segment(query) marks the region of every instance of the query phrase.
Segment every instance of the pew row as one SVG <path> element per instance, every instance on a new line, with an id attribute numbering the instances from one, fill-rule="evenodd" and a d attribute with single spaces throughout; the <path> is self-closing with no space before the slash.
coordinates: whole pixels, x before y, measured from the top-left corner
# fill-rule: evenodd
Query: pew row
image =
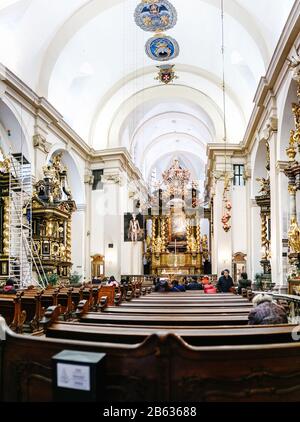
<path id="1" fill-rule="evenodd" d="M 19 335 L 11 331 L 1 318 L 0 323 L 0 344 L 2 360 L 1 400 L 7 402 L 18 401 L 22 402 L 52 401 L 52 376 L 51 357 L 63 350 L 75 350 L 106 353 L 106 374 L 101 376 L 98 382 L 103 382 L 105 390 L 103 401 L 130 402 L 170 402 L 174 401 L 191 402 L 214 402 L 218 401 L 229 402 L 243 401 L 248 402 L 291 402 L 300 400 L 300 342 L 278 344 L 215 346 L 189 346 L 179 335 L 164 332 L 150 335 L 145 341 L 133 345 L 89 342 L 45 338 Z"/>

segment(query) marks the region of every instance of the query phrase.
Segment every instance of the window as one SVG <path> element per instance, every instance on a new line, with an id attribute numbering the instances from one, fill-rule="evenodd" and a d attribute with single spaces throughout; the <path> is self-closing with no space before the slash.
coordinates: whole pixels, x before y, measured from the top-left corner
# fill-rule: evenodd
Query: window
<path id="1" fill-rule="evenodd" d="M 93 181 L 93 185 L 92 190 L 103 190 L 103 181 L 102 183 L 103 170 L 93 170 L 93 176 L 94 180 Z"/>
<path id="2" fill-rule="evenodd" d="M 234 186 L 243 186 L 245 185 L 244 174 L 244 165 L 243 165 L 237 164 L 239 165 L 233 165 L 234 177 L 233 182 Z"/>

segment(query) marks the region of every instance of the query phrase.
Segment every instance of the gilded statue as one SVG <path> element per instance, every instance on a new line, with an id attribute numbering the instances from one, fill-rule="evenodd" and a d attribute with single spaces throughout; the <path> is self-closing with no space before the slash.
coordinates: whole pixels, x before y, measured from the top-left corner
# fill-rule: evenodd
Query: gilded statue
<path id="1" fill-rule="evenodd" d="M 288 233 L 289 245 L 291 249 L 294 253 L 300 253 L 300 229 L 297 221 L 295 217 L 291 220 L 291 223 L 290 228 Z"/>
<path id="2" fill-rule="evenodd" d="M 188 245 L 189 243 L 189 248 L 190 252 L 195 253 L 199 252 L 198 251 L 198 245 L 196 240 L 194 236 L 192 236 L 189 238 Z"/>
<path id="3" fill-rule="evenodd" d="M 0 149 L 0 171 L 4 173 L 8 173 L 10 170 L 10 160 L 7 156 L 6 158 L 1 148 Z"/>

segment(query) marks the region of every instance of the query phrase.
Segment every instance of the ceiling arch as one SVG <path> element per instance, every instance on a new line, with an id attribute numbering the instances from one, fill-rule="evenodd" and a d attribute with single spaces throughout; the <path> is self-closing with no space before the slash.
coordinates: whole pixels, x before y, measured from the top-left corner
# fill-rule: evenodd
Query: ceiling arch
<path id="1" fill-rule="evenodd" d="M 183 167 L 189 169 L 191 172 L 191 180 L 198 181 L 200 193 L 204 191 L 205 165 L 199 158 L 196 154 L 180 150 L 174 151 L 169 151 L 159 157 L 159 159 L 153 161 L 151 165 L 149 165 L 148 170 L 145 175 L 145 179 L 150 186 L 151 182 L 151 176 L 153 171 L 155 170 L 156 177 L 157 181 L 162 179 L 162 173 L 168 168 L 172 165 L 174 159 L 177 158 L 180 162 Z"/>
<path id="2" fill-rule="evenodd" d="M 154 165 L 160 162 L 162 158 L 169 154 L 181 156 L 182 155 L 193 156 L 194 169 L 193 176 L 194 180 L 201 180 L 204 176 L 205 165 L 207 161 L 206 150 L 201 142 L 196 138 L 186 134 L 179 134 L 179 136 L 174 139 L 173 134 L 166 134 L 152 140 L 152 142 L 148 144 L 144 151 L 144 154 L 141 154 L 137 157 L 136 164 L 142 172 L 146 181 L 149 177 L 152 169 Z M 163 144 L 164 148 L 161 148 Z"/>
<path id="3" fill-rule="evenodd" d="M 53 71 L 58 58 L 61 52 L 66 46 L 75 33 L 79 31 L 84 26 L 88 24 L 96 16 L 117 5 L 122 4 L 125 0 L 92 0 L 77 10 L 70 18 L 66 20 L 53 37 L 43 57 L 40 74 L 38 88 L 40 93 L 46 97 L 48 96 L 48 87 L 51 75 Z M 235 0 L 226 0 L 226 13 L 243 26 L 256 45 L 263 59 L 266 68 L 271 57 L 271 53 L 268 48 L 266 41 L 261 31 L 261 27 L 257 25 L 255 20 L 252 15 Z M 201 1 L 220 10 L 220 0 L 201 0 Z M 179 4 L 178 0 L 173 1 L 178 8 Z M 186 6 L 189 0 L 185 0 Z"/>
<path id="4" fill-rule="evenodd" d="M 137 70 L 127 75 L 120 80 L 107 91 L 105 95 L 102 96 L 95 110 L 91 123 L 89 136 L 88 137 L 91 143 L 95 135 L 95 130 L 99 117 L 105 108 L 106 105 L 120 92 L 129 84 L 135 81 L 136 85 L 137 85 L 136 81 L 140 78 L 144 81 L 147 76 L 153 77 L 153 66 L 148 66 Z M 182 74 L 186 73 L 201 78 L 212 83 L 221 94 L 222 80 L 215 74 L 204 69 L 199 68 L 195 66 L 182 64 L 176 64 L 176 72 L 180 80 Z M 246 124 L 248 116 L 244 112 L 244 105 L 241 97 L 237 95 L 233 88 L 227 84 L 226 90 L 226 94 L 231 102 L 240 110 L 242 121 Z M 129 93 L 129 88 L 125 90 Z M 116 103 L 118 102 L 119 98 L 117 98 Z"/>
<path id="5" fill-rule="evenodd" d="M 222 142 L 224 131 L 222 110 L 208 97 L 203 93 L 189 87 L 177 85 L 171 85 L 166 87 L 159 86 L 155 86 L 139 92 L 130 98 L 122 104 L 115 114 L 114 118 L 109 131 L 108 144 L 109 148 L 118 146 L 122 126 L 124 122 L 133 111 L 133 110 L 143 103 L 146 107 L 148 101 L 154 100 L 177 99 L 192 101 L 199 106 L 209 115 L 213 122 L 216 135 L 215 142 Z M 98 135 L 97 135 L 95 139 L 104 139 Z"/>
<path id="6" fill-rule="evenodd" d="M 180 132 L 182 127 L 178 128 L 176 124 L 179 120 L 183 121 L 186 125 L 186 126 L 190 126 L 191 123 L 194 123 L 197 127 L 193 128 L 194 130 L 187 128 L 191 135 L 197 131 L 197 128 L 200 131 L 204 131 L 204 135 L 201 142 L 204 144 L 204 138 L 206 143 L 213 142 L 214 136 L 213 130 L 202 120 L 197 116 L 196 116 L 182 112 L 164 112 L 162 113 L 153 115 L 148 119 L 142 122 L 135 130 L 130 143 L 129 150 L 132 153 L 135 146 L 139 141 L 139 139 L 145 138 L 145 131 L 147 127 L 151 128 L 151 135 L 153 136 L 153 128 L 158 129 L 160 134 L 163 135 L 166 133 L 170 133 L 170 125 L 165 125 L 161 128 L 156 127 L 159 121 L 170 120 L 174 124 L 172 133 L 178 136 L 186 132 Z"/>

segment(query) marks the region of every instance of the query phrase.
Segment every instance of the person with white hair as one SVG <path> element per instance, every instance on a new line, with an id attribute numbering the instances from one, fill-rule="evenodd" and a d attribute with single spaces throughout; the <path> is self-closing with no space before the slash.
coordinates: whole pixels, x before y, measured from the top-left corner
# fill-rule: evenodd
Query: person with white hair
<path id="1" fill-rule="evenodd" d="M 280 306 L 273 302 L 272 296 L 267 294 L 259 294 L 254 297 L 253 302 L 254 307 L 250 312 L 248 318 L 248 325 L 260 325 L 283 324 L 288 323 L 287 313 L 284 308 Z"/>

